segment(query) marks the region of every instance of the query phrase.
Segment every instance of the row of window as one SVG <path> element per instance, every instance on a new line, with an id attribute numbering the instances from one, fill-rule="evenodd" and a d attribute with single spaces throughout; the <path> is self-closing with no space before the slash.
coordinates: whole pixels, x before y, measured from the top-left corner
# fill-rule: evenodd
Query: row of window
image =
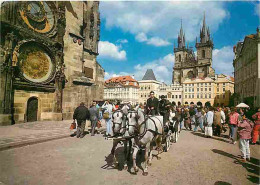
<path id="1" fill-rule="evenodd" d="M 194 88 L 188 88 L 190 89 L 185 88 L 185 92 L 194 92 Z M 203 91 L 203 88 L 197 88 L 197 92 L 202 91 Z M 205 91 L 209 91 L 207 90 L 211 91 L 211 88 L 205 88 Z M 223 89 L 224 89 L 224 88 L 223 87 Z"/>
<path id="2" fill-rule="evenodd" d="M 211 98 L 211 94 L 197 94 L 197 98 L 202 98 L 200 99 L 205 98 Z M 194 94 L 188 94 L 190 95 L 185 95 L 185 98 L 194 98 L 195 97 Z"/>
<path id="3" fill-rule="evenodd" d="M 197 83 L 196 82 L 197 86 L 203 86 L 203 85 L 207 86 L 207 85 L 211 86 L 213 84 L 209 83 Z M 194 87 L 194 84 L 184 84 L 185 88 L 186 87 L 190 86 L 191 88 L 191 86 Z"/>

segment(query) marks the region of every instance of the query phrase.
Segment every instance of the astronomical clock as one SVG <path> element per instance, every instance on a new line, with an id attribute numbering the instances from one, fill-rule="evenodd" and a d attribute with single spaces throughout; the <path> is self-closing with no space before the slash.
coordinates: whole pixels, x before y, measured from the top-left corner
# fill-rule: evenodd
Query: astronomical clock
<path id="1" fill-rule="evenodd" d="M 38 2 L 28 1 L 30 2 L 25 2 L 21 4 L 19 12 L 22 20 L 24 24 L 25 24 L 31 29 L 34 31 L 39 33 L 50 34 L 56 31 L 57 19 L 55 12 L 56 7 L 55 6 L 52 2 Z"/>

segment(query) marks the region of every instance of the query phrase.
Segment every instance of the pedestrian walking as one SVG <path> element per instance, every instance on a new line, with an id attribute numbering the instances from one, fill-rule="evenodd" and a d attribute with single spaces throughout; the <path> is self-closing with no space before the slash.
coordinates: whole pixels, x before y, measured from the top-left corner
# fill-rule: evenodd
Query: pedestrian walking
<path id="1" fill-rule="evenodd" d="M 247 119 L 245 115 L 244 114 L 242 118 L 238 118 L 242 121 L 239 121 L 238 126 L 238 134 L 240 139 L 239 142 L 239 147 L 242 154 L 242 162 L 246 162 L 246 159 L 250 161 L 250 151 L 249 142 L 251 138 L 251 133 L 253 129 L 254 124 L 251 120 Z"/>
<path id="2" fill-rule="evenodd" d="M 260 108 L 258 108 L 258 112 L 253 115 L 252 117 L 255 123 L 253 130 L 253 132 L 252 145 L 256 144 L 257 139 L 257 137 L 259 141 L 260 137 Z"/>
<path id="3" fill-rule="evenodd" d="M 221 130 L 225 132 L 224 133 L 227 131 L 225 127 L 226 119 L 225 113 L 224 112 L 222 108 L 220 108 L 221 118 Z"/>
<path id="4" fill-rule="evenodd" d="M 219 108 L 217 108 L 214 114 L 214 123 L 213 121 L 214 125 L 213 123 L 214 128 L 213 131 L 214 131 L 214 135 L 219 136 L 220 136 L 221 132 L 221 125 L 222 127 L 221 122 L 221 113 Z"/>
<path id="5" fill-rule="evenodd" d="M 77 138 L 83 138 L 84 136 L 84 132 L 86 123 L 87 122 L 85 121 L 90 119 L 90 115 L 89 111 L 85 106 L 83 102 L 79 104 L 81 105 L 77 107 L 74 112 L 73 117 L 74 121 L 77 120 L 77 130 L 76 134 Z"/>
<path id="6" fill-rule="evenodd" d="M 112 117 L 113 109 L 112 103 L 111 105 L 109 101 L 105 101 L 105 102 L 102 106 L 103 109 L 105 109 L 103 116 L 104 120 L 105 118 L 106 124 L 106 134 L 104 135 L 109 136 L 113 135 L 112 132 L 112 119 L 111 121 Z"/>
<path id="7" fill-rule="evenodd" d="M 184 125 L 187 131 L 189 127 L 190 130 L 192 130 L 191 122 L 190 113 L 189 115 L 189 110 L 187 107 L 184 112 Z"/>
<path id="8" fill-rule="evenodd" d="M 90 115 L 91 127 L 91 136 L 94 136 L 95 134 L 95 129 L 97 125 L 97 123 L 99 120 L 99 114 L 98 110 L 96 106 L 96 102 L 94 100 L 92 104 L 92 105 L 89 110 Z"/>
<path id="9" fill-rule="evenodd" d="M 196 120 L 195 125 L 194 132 L 196 132 L 198 127 L 198 125 L 203 133 L 204 133 L 203 123 L 204 117 L 202 113 L 202 111 L 200 107 L 198 110 L 197 108 L 197 113 L 195 115 Z"/>
<path id="10" fill-rule="evenodd" d="M 229 119 L 230 135 L 231 143 L 234 144 L 236 144 L 237 136 L 237 127 L 239 120 L 239 114 L 237 113 L 235 108 L 231 108 L 231 113 L 229 115 Z"/>
<path id="11" fill-rule="evenodd" d="M 210 107 L 209 110 L 206 115 L 205 124 L 205 136 L 208 137 L 212 137 L 213 132 L 212 129 L 214 115 L 213 110 L 214 112 L 214 108 L 212 107 Z"/>

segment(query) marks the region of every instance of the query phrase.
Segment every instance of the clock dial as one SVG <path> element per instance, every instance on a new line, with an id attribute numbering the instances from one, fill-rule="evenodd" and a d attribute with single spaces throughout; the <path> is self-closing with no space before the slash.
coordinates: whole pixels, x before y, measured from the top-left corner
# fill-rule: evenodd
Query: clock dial
<path id="1" fill-rule="evenodd" d="M 21 7 L 20 12 L 20 14 L 23 20 L 27 25 L 30 28 L 40 33 L 48 33 L 52 31 L 55 25 L 55 16 L 52 9 L 53 5 L 51 2 L 27 2 Z"/>
<path id="2" fill-rule="evenodd" d="M 48 80 L 52 73 L 53 69 L 53 65 L 49 56 L 46 52 L 46 51 L 37 45 L 31 44 L 33 45 L 23 47 L 20 49 L 19 62 L 20 69 L 24 78 L 32 82 L 43 82 L 47 80 Z"/>

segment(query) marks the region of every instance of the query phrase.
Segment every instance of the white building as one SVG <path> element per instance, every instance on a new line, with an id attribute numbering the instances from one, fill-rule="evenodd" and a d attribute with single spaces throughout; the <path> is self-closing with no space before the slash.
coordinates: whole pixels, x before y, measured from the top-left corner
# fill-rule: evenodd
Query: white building
<path id="1" fill-rule="evenodd" d="M 155 97 L 159 98 L 158 91 L 161 84 L 161 82 L 157 81 L 154 74 L 152 69 L 147 69 L 147 70 L 142 80 L 138 81 L 140 87 L 139 90 L 139 97 L 138 102 L 144 104 L 147 100 L 149 97 L 151 91 L 154 91 L 155 95 Z"/>
<path id="2" fill-rule="evenodd" d="M 163 95 L 167 97 L 167 101 L 168 100 L 172 103 L 176 105 L 180 105 L 183 104 L 183 89 L 181 85 L 175 83 L 175 84 L 168 85 L 164 83 L 163 83 L 159 86 L 158 93 L 159 97 Z"/>
<path id="3" fill-rule="evenodd" d="M 119 76 L 121 77 L 117 77 L 111 78 L 105 81 L 104 92 L 104 100 L 108 100 L 124 102 L 129 102 L 134 105 L 138 103 L 138 97 L 139 87 L 139 83 L 134 79 L 130 76 Z"/>

